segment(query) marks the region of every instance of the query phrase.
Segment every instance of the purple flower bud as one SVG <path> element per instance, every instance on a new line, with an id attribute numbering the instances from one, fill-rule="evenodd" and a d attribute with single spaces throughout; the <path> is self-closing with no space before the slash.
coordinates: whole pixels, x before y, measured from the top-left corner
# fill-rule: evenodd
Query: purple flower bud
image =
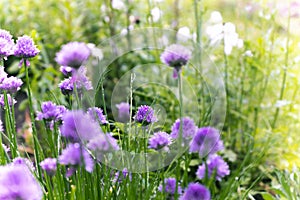
<path id="1" fill-rule="evenodd" d="M 143 105 L 139 107 L 137 112 L 135 116 L 134 115 L 134 119 L 135 121 L 140 123 L 144 125 L 149 125 L 147 124 L 153 123 L 157 121 L 157 119 L 154 114 L 154 110 L 149 106 L 145 105 Z"/>

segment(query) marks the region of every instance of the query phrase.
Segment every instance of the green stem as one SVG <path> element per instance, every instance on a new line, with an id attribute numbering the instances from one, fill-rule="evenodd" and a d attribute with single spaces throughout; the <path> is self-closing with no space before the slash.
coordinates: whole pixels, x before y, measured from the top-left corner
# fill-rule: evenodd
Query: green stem
<path id="1" fill-rule="evenodd" d="M 278 100 L 282 100 L 283 98 L 286 85 L 287 72 L 289 57 L 289 50 L 290 32 L 290 10 L 289 8 L 289 13 L 287 25 L 287 37 L 286 46 L 285 61 L 285 65 L 283 69 L 283 77 L 281 85 L 280 93 L 279 98 Z M 274 119 L 272 125 L 273 130 L 275 128 L 278 117 L 280 110 L 280 108 L 278 107 L 275 112 Z"/>
<path id="2" fill-rule="evenodd" d="M 180 117 L 180 121 L 179 136 L 179 140 L 180 150 L 182 146 L 182 141 L 183 135 L 182 137 L 183 129 L 182 124 L 183 124 L 182 120 L 183 116 L 183 105 L 182 88 L 182 77 L 180 71 L 181 70 L 177 70 L 178 76 L 178 85 L 179 95 Z"/>
<path id="3" fill-rule="evenodd" d="M 8 95 L 6 91 L 3 91 L 4 95 L 4 99 L 6 110 L 6 115 L 8 116 L 7 121 L 9 122 L 7 122 L 10 128 L 10 141 L 13 145 L 13 148 L 11 148 L 12 156 L 12 158 L 14 158 L 18 156 L 17 143 L 17 137 L 15 125 L 14 115 L 12 114 L 14 110 L 13 107 L 13 98 L 11 95 L 12 106 L 10 107 L 8 99 Z"/>
<path id="4" fill-rule="evenodd" d="M 4 165 L 6 162 L 5 158 L 5 154 L 3 146 L 2 137 L 3 132 L 1 130 L 0 132 L 0 165 Z"/>
<path id="5" fill-rule="evenodd" d="M 29 79 L 29 70 L 27 66 L 26 65 L 26 61 L 24 61 L 25 72 L 27 88 L 29 104 L 30 117 L 31 121 L 31 125 L 33 138 L 34 148 L 34 156 L 36 165 L 40 179 L 42 176 L 42 172 L 39 164 L 41 160 L 40 161 L 40 157 L 39 153 L 43 151 L 38 152 L 40 151 L 38 150 L 42 148 L 39 145 L 37 137 L 37 132 L 35 124 L 34 111 L 33 107 L 31 91 Z"/>

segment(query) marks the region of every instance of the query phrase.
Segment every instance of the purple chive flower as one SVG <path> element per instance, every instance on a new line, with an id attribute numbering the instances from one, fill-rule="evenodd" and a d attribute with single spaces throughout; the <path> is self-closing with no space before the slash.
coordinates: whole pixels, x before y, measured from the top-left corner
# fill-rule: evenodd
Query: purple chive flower
<path id="1" fill-rule="evenodd" d="M 182 66 L 186 65 L 189 60 L 191 57 L 191 51 L 187 48 L 181 45 L 177 44 L 173 44 L 169 46 L 168 46 L 161 55 L 161 61 L 165 64 L 171 67 L 174 67 L 173 77 L 176 78 L 177 78 L 178 73 L 179 73 Z"/>
<path id="2" fill-rule="evenodd" d="M 23 83 L 21 79 L 11 76 L 11 77 L 3 79 L 3 80 L 0 84 L 0 89 L 8 91 L 10 93 L 16 93 L 20 88 L 20 87 Z"/>
<path id="3" fill-rule="evenodd" d="M 159 132 L 155 133 L 150 139 L 149 137 L 149 148 L 158 150 L 159 149 L 164 149 L 164 150 L 168 151 L 168 147 L 171 143 L 171 139 L 170 135 L 164 132 Z"/>
<path id="4" fill-rule="evenodd" d="M 74 86 L 74 82 L 73 84 L 72 79 L 71 77 L 66 79 L 65 79 L 58 85 L 61 91 L 64 95 L 69 95 L 73 92 Z"/>
<path id="5" fill-rule="evenodd" d="M 87 143 L 87 148 L 94 151 L 99 152 L 109 152 L 119 150 L 119 146 L 116 139 L 112 137 L 109 133 L 107 134 L 103 134 L 104 133 L 97 135 L 97 136 L 90 140 L 88 144 Z"/>
<path id="6" fill-rule="evenodd" d="M 209 200 L 211 199 L 210 192 L 206 187 L 198 183 L 190 183 L 184 193 L 180 198 L 180 200 Z"/>
<path id="7" fill-rule="evenodd" d="M 118 110 L 118 121 L 121 122 L 125 123 L 129 121 L 130 119 L 130 104 L 125 102 L 121 102 L 120 104 L 116 104 L 116 106 Z"/>
<path id="8" fill-rule="evenodd" d="M 78 143 L 70 143 L 62 152 L 60 156 L 59 157 L 59 163 L 62 165 L 66 165 L 71 167 L 72 168 L 80 166 L 84 166 L 86 171 L 91 172 L 93 171 L 94 166 L 94 162 L 92 158 L 88 152 Z M 68 176 L 72 175 L 73 174 L 68 174 Z M 71 170 L 72 172 L 74 171 L 72 170 Z"/>
<path id="9" fill-rule="evenodd" d="M 82 92 L 82 90 L 89 90 L 93 89 L 92 84 L 86 75 L 86 69 L 85 67 L 81 67 L 78 71 L 73 73 L 72 77 L 65 79 L 59 84 L 59 86 L 61 90 L 64 95 L 68 95 L 72 93 L 74 89 L 74 84 L 76 85 L 77 91 L 78 93 Z"/>
<path id="10" fill-rule="evenodd" d="M 18 102 L 16 100 L 12 98 L 10 94 L 7 94 L 8 102 L 9 105 L 11 106 L 16 103 Z M 0 106 L 3 107 L 5 106 L 4 96 L 2 93 L 0 96 Z"/>
<path id="11" fill-rule="evenodd" d="M 18 157 L 17 157 L 12 161 L 11 165 L 15 166 L 16 165 L 22 165 L 26 166 L 32 171 L 36 170 L 35 169 L 35 168 L 32 161 L 26 158 Z"/>
<path id="12" fill-rule="evenodd" d="M 105 154 L 108 154 L 113 152 L 119 150 L 119 146 L 116 139 L 114 138 L 109 134 L 102 134 L 104 133 L 100 134 L 96 137 L 89 141 L 88 145 L 87 143 L 87 148 L 92 151 L 93 151 L 96 157 L 99 161 L 102 161 Z"/>
<path id="13" fill-rule="evenodd" d="M 164 181 L 165 186 L 164 191 L 163 190 L 163 185 L 160 185 L 158 188 L 159 191 L 162 192 L 164 192 L 170 195 L 174 195 L 176 191 L 176 179 L 174 178 L 166 178 Z M 178 186 L 177 193 L 180 194 L 182 193 L 182 189 L 179 185 L 178 183 Z"/>
<path id="14" fill-rule="evenodd" d="M 134 120 L 137 122 L 147 125 L 151 123 L 153 123 L 157 121 L 157 119 L 154 115 L 154 111 L 151 107 L 146 105 L 143 105 L 139 107 L 137 112 L 135 116 L 134 115 Z"/>
<path id="15" fill-rule="evenodd" d="M 90 55 L 90 50 L 85 43 L 79 42 L 70 42 L 70 43 L 63 45 L 60 51 L 56 54 L 56 59 L 55 57 L 56 62 L 62 66 L 68 66 L 77 69 L 81 67 L 88 59 Z"/>
<path id="16" fill-rule="evenodd" d="M 41 187 L 36 180 L 30 171 L 27 166 L 22 164 L 18 165 L 8 164 L 10 165 L 2 166 L 0 168 L 0 199 L 7 200 L 15 200 L 19 199 L 26 200 L 41 200 L 43 197 L 43 193 Z"/>
<path id="17" fill-rule="evenodd" d="M 103 112 L 101 108 L 96 107 L 92 107 L 88 109 L 87 112 L 87 113 L 91 118 L 92 119 L 95 121 L 100 123 L 101 124 L 105 124 L 109 122 L 106 119 L 105 115 L 103 115 Z"/>
<path id="18" fill-rule="evenodd" d="M 55 174 L 57 169 L 57 160 L 54 158 L 47 158 L 41 162 L 40 162 L 39 166 L 40 165 L 42 169 L 46 171 L 47 174 L 51 176 Z"/>
<path id="19" fill-rule="evenodd" d="M 197 128 L 193 120 L 194 119 L 192 119 L 188 117 L 183 117 L 182 120 L 183 121 L 182 126 L 182 138 L 187 139 L 188 139 L 194 136 L 196 132 Z M 171 130 L 171 134 L 170 134 L 173 139 L 175 139 L 179 137 L 180 129 L 181 120 L 179 119 L 177 119 L 172 126 Z"/>
<path id="20" fill-rule="evenodd" d="M 71 74 L 74 72 L 74 68 L 66 66 L 62 66 L 61 65 L 60 70 L 65 76 L 73 75 Z"/>
<path id="21" fill-rule="evenodd" d="M 54 102 L 48 101 L 47 102 L 43 102 L 41 106 L 41 112 L 37 112 L 37 116 L 36 119 L 38 120 L 42 120 L 44 119 L 50 121 L 54 120 L 55 121 L 61 120 L 63 115 L 67 112 L 67 109 L 63 106 L 58 106 L 53 103 Z"/>
<path id="22" fill-rule="evenodd" d="M 202 127 L 204 128 L 199 128 L 196 133 L 191 142 L 190 147 L 190 152 L 198 152 L 200 157 L 204 157 L 208 155 L 214 154 L 219 151 L 224 149 L 224 146 L 222 141 L 220 138 L 220 134 L 218 130 L 214 128 L 210 127 Z"/>
<path id="23" fill-rule="evenodd" d="M 219 156 L 215 154 L 209 156 L 206 164 L 207 164 L 208 169 L 207 170 L 208 174 L 207 175 L 209 179 L 211 177 L 213 173 L 216 173 L 216 179 L 220 182 L 222 178 L 230 174 L 230 172 L 228 164 Z M 200 165 L 196 173 L 197 177 L 201 180 L 201 179 L 205 178 L 206 169 L 206 165 L 205 164 L 201 164 L 203 165 Z"/>
<path id="24" fill-rule="evenodd" d="M 82 140 L 87 141 L 94 138 L 100 134 L 102 133 L 102 132 L 98 124 L 90 118 L 90 116 L 86 114 L 82 111 L 80 110 L 76 110 L 74 111 L 69 111 L 64 114 L 62 118 L 63 122 L 62 126 L 60 127 L 61 135 L 71 141 L 75 142 L 79 142 Z"/>
<path id="25" fill-rule="evenodd" d="M 18 38 L 18 39 L 14 48 L 14 55 L 17 57 L 21 57 L 20 66 L 24 62 L 24 58 L 26 62 L 26 66 L 30 66 L 30 64 L 28 60 L 28 58 L 34 57 L 40 52 L 35 45 L 33 39 L 30 37 L 26 35 L 23 36 Z"/>
<path id="26" fill-rule="evenodd" d="M 8 31 L 1 29 L 0 30 L 0 59 L 4 58 L 5 60 L 6 58 L 6 57 L 11 55 L 13 54 L 14 42 L 12 38 L 12 36 Z"/>

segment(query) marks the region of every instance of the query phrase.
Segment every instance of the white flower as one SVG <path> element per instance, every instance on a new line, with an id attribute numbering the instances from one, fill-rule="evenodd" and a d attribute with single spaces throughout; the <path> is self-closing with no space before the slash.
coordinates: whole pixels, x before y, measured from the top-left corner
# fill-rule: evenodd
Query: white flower
<path id="1" fill-rule="evenodd" d="M 277 100 L 276 104 L 275 102 L 275 107 L 278 108 L 291 104 L 291 101 L 285 100 Z"/>
<path id="2" fill-rule="evenodd" d="M 92 56 L 97 57 L 98 57 L 98 58 L 100 61 L 103 57 L 103 53 L 101 49 L 96 47 L 96 45 L 92 43 L 88 43 L 87 45 L 88 47 L 91 51 Z"/>
<path id="3" fill-rule="evenodd" d="M 184 42 L 191 38 L 192 37 L 190 31 L 191 30 L 187 27 L 186 26 L 179 28 L 179 29 L 177 33 L 177 39 Z"/>
<path id="4" fill-rule="evenodd" d="M 294 62 L 296 63 L 300 62 L 300 56 L 298 56 L 294 58 Z"/>
<path id="5" fill-rule="evenodd" d="M 162 16 L 162 12 L 158 7 L 154 7 L 151 11 L 151 15 L 153 19 L 153 22 L 158 22 L 161 16 Z"/>
<path id="6" fill-rule="evenodd" d="M 252 54 L 251 50 L 246 50 L 248 51 L 244 51 L 246 52 L 242 55 L 249 57 L 253 57 L 253 52 Z"/>
<path id="7" fill-rule="evenodd" d="M 228 22 L 223 25 L 222 21 L 222 17 L 220 13 L 217 11 L 213 11 L 211 14 L 210 19 L 207 21 L 211 24 L 206 28 L 206 32 L 210 41 L 210 45 L 213 46 L 215 45 L 223 39 L 224 43 L 224 52 L 226 55 L 230 55 L 232 51 L 233 47 L 235 47 L 242 48 L 244 45 L 243 40 L 239 38 L 238 34 L 236 32 L 236 28 L 234 24 L 230 22 Z"/>
<path id="8" fill-rule="evenodd" d="M 121 0 L 112 0 L 111 5 L 112 3 L 112 8 L 116 9 L 117 10 L 121 10 L 125 9 L 125 5 L 123 1 Z"/>
<path id="9" fill-rule="evenodd" d="M 216 24 L 222 23 L 223 19 L 221 13 L 217 11 L 213 11 L 210 16 L 209 23 Z"/>

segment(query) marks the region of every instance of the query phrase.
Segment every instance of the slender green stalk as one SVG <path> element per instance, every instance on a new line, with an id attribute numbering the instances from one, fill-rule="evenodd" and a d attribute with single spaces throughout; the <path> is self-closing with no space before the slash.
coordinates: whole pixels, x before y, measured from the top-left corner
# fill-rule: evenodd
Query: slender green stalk
<path id="1" fill-rule="evenodd" d="M 182 137 L 183 129 L 183 124 L 182 120 L 183 116 L 183 105 L 182 88 L 182 78 L 181 74 L 179 70 L 177 70 L 178 76 L 178 84 L 179 98 L 180 114 L 179 112 L 180 117 L 180 121 L 179 136 L 179 141 L 180 149 L 182 149 L 182 143 L 183 135 Z"/>
<path id="2" fill-rule="evenodd" d="M 285 59 L 284 63 L 285 65 L 283 69 L 283 77 L 281 85 L 280 93 L 279 98 L 278 100 L 282 100 L 283 98 L 286 86 L 287 70 L 289 63 L 288 64 L 289 58 L 289 50 L 290 32 L 290 10 L 289 8 L 289 13 L 287 25 L 287 33 L 286 48 Z M 273 130 L 276 126 L 276 124 L 280 110 L 280 109 L 281 108 L 277 107 L 275 112 L 274 119 L 272 125 Z"/>
<path id="3" fill-rule="evenodd" d="M 42 172 L 39 164 L 43 155 L 41 155 L 42 151 L 39 145 L 39 144 L 37 136 L 37 130 L 35 124 L 34 111 L 33 107 L 31 91 L 29 77 L 29 70 L 27 66 L 26 65 L 26 61 L 22 62 L 24 63 L 25 72 L 27 88 L 29 105 L 29 109 L 31 122 L 32 133 L 33 137 L 34 149 L 34 155 L 35 161 L 39 176 L 39 178 L 42 178 Z"/>
<path id="4" fill-rule="evenodd" d="M 131 135 L 132 129 L 132 117 L 133 109 L 132 111 L 133 105 L 133 88 L 134 74 L 131 74 L 130 83 L 130 113 L 129 126 L 128 137 L 127 135 L 128 143 L 127 141 L 128 145 L 127 147 L 129 150 L 130 146 Z"/>
<path id="5" fill-rule="evenodd" d="M 15 130 L 12 130 L 15 128 L 11 125 L 13 124 L 12 122 L 10 106 L 8 100 L 8 96 L 6 91 L 3 91 L 4 95 L 4 99 L 5 121 L 6 127 L 9 140 L 10 144 L 10 149 L 12 154 L 12 158 L 18 157 L 17 156 L 17 146 Z"/>
<path id="6" fill-rule="evenodd" d="M 197 52 L 197 56 L 199 59 L 199 68 L 200 74 L 202 71 L 202 51 L 201 46 L 202 28 L 202 17 L 203 15 L 201 11 L 199 16 L 198 4 L 198 0 L 194 0 L 194 11 L 196 26 L 196 32 Z M 199 1 L 201 4 L 201 0 Z"/>
<path id="7" fill-rule="evenodd" d="M 0 165 L 4 165 L 6 162 L 5 158 L 5 154 L 3 146 L 2 137 L 3 132 L 1 130 L 0 132 Z"/>
<path id="8" fill-rule="evenodd" d="M 178 84 L 179 98 L 180 114 L 179 112 L 180 118 L 179 135 L 179 143 L 178 141 L 179 148 L 178 148 L 180 152 L 179 152 L 180 154 L 183 149 L 182 143 L 183 139 L 183 105 L 182 88 L 182 77 L 180 71 L 181 70 L 177 70 L 178 76 Z M 178 183 L 180 179 L 181 181 L 180 174 L 180 164 L 181 160 L 182 159 L 178 158 L 178 163 L 176 167 L 176 184 L 175 199 L 179 198 L 178 197 Z"/>
<path id="9" fill-rule="evenodd" d="M 10 121 L 12 130 L 13 138 L 12 138 L 14 146 L 16 147 L 16 152 L 15 152 L 18 157 L 19 155 L 17 140 L 17 135 L 16 126 L 15 115 L 14 104 L 13 101 L 11 107 L 8 106 L 10 117 Z M 4 96 L 6 96 L 7 103 L 9 103 L 8 100 L 6 93 Z M 11 94 L 12 102 L 13 100 L 13 95 Z"/>

